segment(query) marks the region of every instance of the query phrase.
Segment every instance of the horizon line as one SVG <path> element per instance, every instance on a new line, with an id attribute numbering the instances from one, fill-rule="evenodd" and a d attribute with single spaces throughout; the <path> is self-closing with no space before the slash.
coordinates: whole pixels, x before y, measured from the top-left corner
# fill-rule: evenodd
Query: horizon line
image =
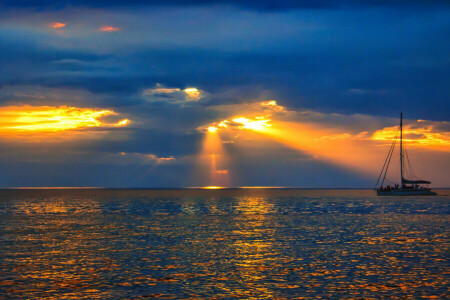
<path id="1" fill-rule="evenodd" d="M 231 187 L 209 186 L 185 187 L 91 187 L 69 186 L 51 187 L 38 186 L 34 187 L 0 187 L 0 190 L 225 190 L 248 189 L 293 189 L 316 190 L 325 189 L 329 190 L 333 189 L 350 190 L 374 190 L 374 187 L 297 187 L 269 186 L 251 186 Z M 431 189 L 450 189 L 450 187 L 435 187 Z"/>

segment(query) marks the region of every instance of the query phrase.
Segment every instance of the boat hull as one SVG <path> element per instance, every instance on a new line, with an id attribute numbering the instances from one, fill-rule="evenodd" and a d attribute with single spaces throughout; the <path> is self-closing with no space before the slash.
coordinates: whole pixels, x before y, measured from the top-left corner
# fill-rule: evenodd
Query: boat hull
<path id="1" fill-rule="evenodd" d="M 380 196 L 420 196 L 418 195 L 423 196 L 427 195 L 430 196 L 437 195 L 436 193 L 430 190 L 418 189 L 397 189 L 399 190 L 381 191 L 377 190 L 377 195 Z"/>

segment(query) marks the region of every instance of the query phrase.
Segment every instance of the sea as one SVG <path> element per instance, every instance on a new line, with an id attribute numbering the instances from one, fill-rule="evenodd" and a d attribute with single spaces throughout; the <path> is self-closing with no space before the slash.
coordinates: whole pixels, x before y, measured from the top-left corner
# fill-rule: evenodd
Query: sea
<path id="1" fill-rule="evenodd" d="M 450 190 L 437 190 L 438 196 L 377 197 L 373 190 L 315 189 L 163 189 L 0 189 L 0 299 L 138 299 L 149 298 L 172 299 L 378 299 L 383 298 L 450 299 L 449 235 L 450 213 Z"/>

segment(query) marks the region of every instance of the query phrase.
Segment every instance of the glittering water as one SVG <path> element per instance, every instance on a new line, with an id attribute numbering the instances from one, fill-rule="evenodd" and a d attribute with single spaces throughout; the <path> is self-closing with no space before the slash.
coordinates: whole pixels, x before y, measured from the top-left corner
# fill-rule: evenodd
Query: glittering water
<path id="1" fill-rule="evenodd" d="M 206 298 L 350 298 L 411 297 L 448 298 L 450 286 L 448 253 L 450 240 L 448 235 L 450 206 L 450 190 L 440 190 L 438 197 L 375 197 L 373 191 L 362 190 L 257 190 L 0 190 L 0 298 L 40 298 L 133 299 L 150 297 L 191 299 Z"/>

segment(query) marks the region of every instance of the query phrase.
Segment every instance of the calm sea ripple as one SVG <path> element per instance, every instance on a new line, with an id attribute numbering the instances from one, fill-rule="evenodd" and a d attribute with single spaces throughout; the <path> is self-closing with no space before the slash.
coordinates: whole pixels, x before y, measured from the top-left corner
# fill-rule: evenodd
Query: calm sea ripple
<path id="1" fill-rule="evenodd" d="M 450 190 L 440 190 L 437 197 L 375 197 L 372 190 L 246 190 L 0 190 L 0 298 L 7 299 L 134 299 L 158 297 L 162 299 L 237 298 L 258 299 L 365 298 L 450 298 L 449 238 Z"/>

